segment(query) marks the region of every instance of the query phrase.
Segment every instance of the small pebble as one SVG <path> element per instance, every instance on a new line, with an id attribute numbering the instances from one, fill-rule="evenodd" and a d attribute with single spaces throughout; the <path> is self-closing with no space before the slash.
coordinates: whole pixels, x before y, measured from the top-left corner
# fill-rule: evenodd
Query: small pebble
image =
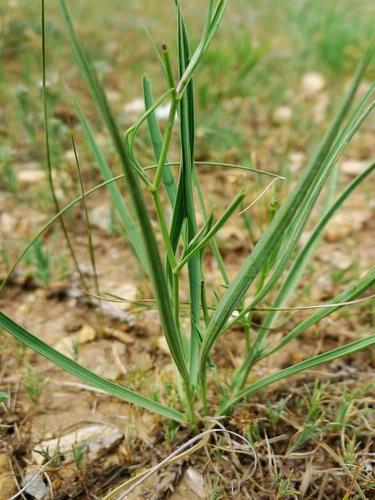
<path id="1" fill-rule="evenodd" d="M 326 86 L 326 82 L 324 77 L 321 73 L 315 72 L 309 72 L 304 75 L 302 81 L 301 85 L 303 93 L 308 96 L 311 96 L 320 92 Z"/>

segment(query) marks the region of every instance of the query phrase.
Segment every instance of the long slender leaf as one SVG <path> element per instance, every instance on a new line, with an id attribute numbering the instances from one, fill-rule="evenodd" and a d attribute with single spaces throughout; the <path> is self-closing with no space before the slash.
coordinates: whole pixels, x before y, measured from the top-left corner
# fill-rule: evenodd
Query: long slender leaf
<path id="1" fill-rule="evenodd" d="M 283 380 L 289 377 L 316 367 L 322 364 L 330 362 L 341 357 L 347 356 L 361 350 L 371 347 L 375 345 L 375 333 L 365 338 L 358 340 L 346 345 L 321 354 L 282 370 L 270 376 L 264 378 L 252 384 L 238 393 L 232 398 L 224 402 L 221 408 L 220 414 L 222 415 L 227 413 L 232 407 L 242 399 L 256 392 L 264 389 L 270 385 Z"/>
<path id="2" fill-rule="evenodd" d="M 56 213 L 60 212 L 60 206 L 58 198 L 56 194 L 55 184 L 53 176 L 53 164 L 50 142 L 49 112 L 47 86 L 47 51 L 46 29 L 45 6 L 45 0 L 41 0 L 41 20 L 42 42 L 42 84 L 44 129 L 45 147 L 48 183 L 54 207 Z M 70 254 L 82 284 L 86 289 L 86 282 L 85 277 L 80 267 L 77 256 L 70 238 L 63 218 L 61 216 L 59 220 L 63 235 Z"/>
<path id="3" fill-rule="evenodd" d="M 180 81 L 177 87 L 177 93 L 181 96 L 189 84 L 203 56 L 207 50 L 209 44 L 220 25 L 227 5 L 227 0 L 219 0 L 214 13 L 212 14 L 213 1 L 209 0 L 208 14 L 207 16 L 206 25 L 201 39 L 194 53 L 190 59 L 188 64 L 180 77 Z M 178 1 L 178 8 L 181 9 Z"/>
<path id="4" fill-rule="evenodd" d="M 197 226 L 192 183 L 194 163 L 195 125 L 194 92 L 193 82 L 190 81 L 180 102 L 179 110 L 180 116 L 180 130 L 182 161 L 180 179 L 181 191 L 183 191 L 184 207 L 185 211 L 184 216 L 187 222 L 187 244 L 194 238 L 198 231 Z M 201 261 L 199 255 L 197 255 L 188 261 L 189 287 L 191 309 L 191 329 L 190 352 L 190 373 L 192 384 L 195 387 L 198 377 L 198 351 L 200 343 L 200 336 L 199 329 L 201 302 Z M 177 9 L 178 25 L 178 43 L 180 71 L 181 76 L 189 64 L 191 56 L 189 40 L 184 21 L 179 5 Z"/>
<path id="5" fill-rule="evenodd" d="M 108 394 L 119 398 L 127 402 L 146 409 L 150 411 L 171 419 L 181 422 L 184 420 L 182 415 L 177 411 L 164 406 L 154 401 L 144 397 L 124 387 L 109 381 L 102 377 L 97 375 L 59 352 L 25 329 L 2 312 L 0 312 L 0 327 L 2 328 L 19 341 L 34 351 L 40 354 L 60 367 L 64 370 L 72 374 L 93 387 L 103 390 Z"/>
<path id="6" fill-rule="evenodd" d="M 299 253 L 293 264 L 292 268 L 288 271 L 288 275 L 277 295 L 273 305 L 275 308 L 280 307 L 293 292 L 297 285 L 309 261 L 324 229 L 333 216 L 342 205 L 348 198 L 353 191 L 375 170 L 375 162 L 366 169 L 366 170 L 356 177 L 331 206 L 317 223 L 308 240 Z M 263 323 L 264 327 L 270 327 L 277 316 L 277 312 L 271 312 L 265 319 Z"/>
<path id="7" fill-rule="evenodd" d="M 147 119 L 148 127 L 156 161 L 158 162 L 161 156 L 163 140 L 159 125 L 156 118 L 155 113 L 151 113 Z M 168 164 L 166 163 L 163 170 L 162 178 L 171 206 L 174 207 L 177 193 L 177 186 L 174 177 Z M 146 110 L 150 109 L 154 103 L 150 81 L 147 77 L 143 77 L 143 86 L 145 105 Z"/>
<path id="8" fill-rule="evenodd" d="M 323 174 L 317 181 L 313 189 L 302 203 L 297 215 L 297 223 L 290 226 L 282 240 L 283 244 L 276 266 L 273 267 L 271 276 L 259 291 L 249 306 L 249 309 L 254 308 L 274 287 L 288 265 L 293 254 L 302 235 L 325 181 L 328 177 L 330 169 L 332 169 L 340 154 L 368 115 L 372 106 L 365 108 L 374 91 L 375 85 L 373 85 L 358 107 L 354 112 L 349 122 L 342 131 L 324 162 L 324 170 Z"/>
<path id="9" fill-rule="evenodd" d="M 360 64 L 350 90 L 340 109 L 338 114 L 325 136 L 320 147 L 312 161 L 307 167 L 305 172 L 280 208 L 269 227 L 262 236 L 255 248 L 242 267 L 236 278 L 227 291 L 213 315 L 207 329 L 202 348 L 201 361 L 201 370 L 205 370 L 207 358 L 214 343 L 223 330 L 228 319 L 262 267 L 267 260 L 275 244 L 283 235 L 293 221 L 300 207 L 313 189 L 322 174 L 324 163 L 336 138 L 353 101 L 359 84 L 372 56 L 372 46 Z"/>
<path id="10" fill-rule="evenodd" d="M 132 161 L 124 144 L 104 93 L 99 84 L 76 35 L 64 0 L 60 0 L 64 19 L 80 70 L 87 83 L 93 98 L 105 122 L 122 165 L 126 177 L 129 190 L 137 216 L 143 238 L 148 261 L 147 269 L 150 275 L 164 333 L 172 356 L 186 384 L 188 384 L 189 376 L 185 359 L 182 340 L 176 324 L 171 306 L 171 302 L 168 298 L 169 292 L 164 276 L 162 264 L 156 239 L 142 192 L 139 187 L 137 177 L 133 169 Z"/>
<path id="11" fill-rule="evenodd" d="M 136 225 L 124 201 L 118 186 L 114 182 L 107 185 L 115 208 L 122 224 L 127 233 L 134 252 L 143 268 L 146 272 L 147 266 L 147 261 L 143 241 L 139 233 Z M 75 108 L 81 123 L 85 137 L 89 145 L 104 180 L 108 180 L 114 177 L 106 161 L 97 144 L 93 133 L 89 124 L 82 111 L 82 110 L 77 101 L 75 101 Z"/>
<path id="12" fill-rule="evenodd" d="M 266 354 L 268 355 L 275 353 L 295 338 L 314 324 L 318 323 L 322 319 L 342 307 L 339 305 L 328 309 L 323 309 L 311 315 L 310 317 L 303 321 L 298 325 L 278 343 L 276 347 Z M 357 282 L 346 290 L 337 295 L 331 302 L 333 306 L 335 303 L 340 304 L 354 300 L 363 294 L 367 290 L 375 284 L 375 265 L 366 275 L 365 277 Z"/>
<path id="13" fill-rule="evenodd" d="M 205 247 L 220 230 L 241 204 L 245 196 L 245 192 L 241 192 L 233 201 L 218 220 L 207 232 L 202 238 L 196 241 L 196 237 L 192 240 L 186 250 L 186 253 L 181 260 L 178 266 L 178 269 L 183 267 L 183 265 L 187 262 L 198 252 Z"/>
<path id="14" fill-rule="evenodd" d="M 271 355 L 283 348 L 283 347 L 309 328 L 337 310 L 343 307 L 343 304 L 353 301 L 360 296 L 367 290 L 375 284 L 375 266 L 367 273 L 365 277 L 336 296 L 330 303 L 331 307 L 321 309 L 310 316 L 303 321 L 294 328 L 273 348 L 266 350 L 264 345 L 264 334 L 261 342 L 255 342 L 252 347 L 251 355 L 246 357 L 239 370 L 234 374 L 232 384 L 232 390 L 235 392 L 242 388 L 246 381 L 250 370 L 254 364 L 262 359 Z M 271 328 L 268 323 L 263 323 L 262 330 L 268 332 Z M 271 309 L 270 313 L 276 312 Z"/>

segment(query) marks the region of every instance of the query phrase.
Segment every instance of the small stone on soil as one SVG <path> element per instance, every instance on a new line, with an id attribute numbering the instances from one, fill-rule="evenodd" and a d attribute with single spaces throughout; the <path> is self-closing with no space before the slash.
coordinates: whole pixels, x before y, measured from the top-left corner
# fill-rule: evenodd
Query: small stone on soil
<path id="1" fill-rule="evenodd" d="M 175 491 L 170 498 L 173 500 L 181 500 L 189 498 L 191 500 L 203 500 L 207 498 L 205 491 L 204 485 L 204 481 L 202 476 L 197 470 L 192 467 L 189 467 L 184 474 L 182 478 Z"/>
<path id="2" fill-rule="evenodd" d="M 108 233 L 111 223 L 111 211 L 109 205 L 105 204 L 101 204 L 103 205 L 99 205 L 90 211 L 90 221 L 91 225 L 100 229 Z"/>
<path id="3" fill-rule="evenodd" d="M 34 450 L 49 450 L 51 455 L 58 450 L 63 456 L 65 465 L 73 462 L 72 452 L 73 446 L 88 446 L 87 460 L 91 461 L 95 460 L 115 447 L 121 442 L 124 436 L 123 432 L 119 428 L 106 424 L 91 424 L 93 425 L 83 426 L 72 432 L 58 438 L 42 442 L 35 446 Z M 35 463 L 39 465 L 43 464 L 44 458 L 39 454 L 33 451 L 32 455 Z"/>
<path id="4" fill-rule="evenodd" d="M 39 164 L 30 162 L 30 163 L 25 165 L 22 169 L 17 170 L 17 179 L 20 184 L 27 185 L 31 185 L 36 184 L 44 180 L 46 177 L 45 171 L 39 168 Z"/>
<path id="5" fill-rule="evenodd" d="M 278 125 L 286 124 L 290 123 L 292 116 L 292 111 L 290 107 L 286 106 L 278 106 L 274 111 L 272 115 L 273 122 Z"/>
<path id="6" fill-rule="evenodd" d="M 309 72 L 304 75 L 301 85 L 303 93 L 307 95 L 307 96 L 311 96 L 321 91 L 325 87 L 326 83 L 324 76 L 320 73 L 316 72 Z"/>
<path id="7" fill-rule="evenodd" d="M 325 240 L 331 243 L 337 242 L 362 230 L 366 224 L 371 218 L 371 211 L 364 209 L 355 209 L 348 211 L 350 210 L 343 211 L 334 216 L 325 230 L 324 235 Z"/>
<path id="8" fill-rule="evenodd" d="M 26 486 L 25 493 L 31 498 L 37 500 L 50 500 L 50 492 L 48 487 L 43 480 L 39 467 L 31 466 L 26 469 L 23 481 L 22 482 L 22 487 Z"/>
<path id="9" fill-rule="evenodd" d="M 341 171 L 346 174 L 353 177 L 358 175 L 362 173 L 366 168 L 369 162 L 353 159 L 349 159 L 344 161 L 341 163 Z"/>

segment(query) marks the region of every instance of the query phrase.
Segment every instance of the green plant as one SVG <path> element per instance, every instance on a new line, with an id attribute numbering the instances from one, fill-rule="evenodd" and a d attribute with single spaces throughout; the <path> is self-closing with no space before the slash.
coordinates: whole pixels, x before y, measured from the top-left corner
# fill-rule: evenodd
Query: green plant
<path id="1" fill-rule="evenodd" d="M 292 482 L 293 470 L 289 470 L 286 478 L 280 477 L 276 477 L 277 495 L 276 499 L 291 498 L 297 498 L 299 493 L 293 486 Z"/>
<path id="2" fill-rule="evenodd" d="M 352 4 L 346 1 L 338 2 L 331 0 L 301 0 L 301 2 L 291 2 L 285 10 L 292 38 L 297 44 L 300 49 L 303 60 L 310 59 L 320 69 L 331 71 L 336 75 L 342 72 L 351 71 L 355 63 L 355 59 L 365 41 L 371 37 L 373 33 L 370 11 L 372 8 L 370 3 L 363 5 L 363 9 L 351 10 Z"/>
<path id="3" fill-rule="evenodd" d="M 39 403 L 43 390 L 48 383 L 48 379 L 42 380 L 41 381 L 39 377 L 32 368 L 29 367 L 27 370 L 25 379 L 24 383 L 24 387 L 28 395 L 32 402 L 36 405 Z"/>
<path id="4" fill-rule="evenodd" d="M 83 445 L 73 444 L 72 447 L 72 456 L 73 462 L 77 469 L 78 470 L 80 471 L 82 467 L 83 463 L 84 460 L 89 452 L 89 446 L 87 445 Z"/>
<path id="5" fill-rule="evenodd" d="M 50 282 L 51 274 L 51 262 L 50 255 L 43 248 L 42 238 L 39 238 L 34 241 L 31 252 L 29 256 L 29 260 L 33 267 L 32 274 L 39 283 L 43 286 L 48 286 Z"/>
<path id="6" fill-rule="evenodd" d="M 39 454 L 44 459 L 44 463 L 49 465 L 48 466 L 52 469 L 57 469 L 61 466 L 62 460 L 62 455 L 60 450 L 59 443 L 58 443 L 56 448 L 52 453 L 50 450 L 48 446 L 46 448 L 42 449 L 34 449 L 33 452 Z"/>
<path id="7" fill-rule="evenodd" d="M 64 0 L 61 1 L 63 16 L 79 67 L 111 138 L 124 174 L 114 178 L 77 101 L 75 107 L 93 155 L 105 180 L 102 184 L 81 195 L 62 209 L 55 202 L 56 214 L 38 233 L 37 238 L 56 220 L 60 220 L 65 234 L 62 216 L 75 205 L 97 190 L 107 185 L 119 218 L 126 231 L 142 271 L 149 277 L 164 334 L 176 369 L 176 387 L 180 402 L 180 408 L 171 408 L 98 376 L 54 349 L 16 323 L 4 313 L 0 313 L 0 326 L 26 345 L 86 382 L 126 401 L 174 420 L 195 426 L 214 411 L 207 397 L 207 385 L 216 381 L 218 371 L 211 355 L 218 339 L 234 325 L 240 324 L 247 333 L 247 346 L 241 367 L 234 373 L 230 384 L 224 387 L 216 415 L 228 415 L 241 400 L 279 381 L 375 344 L 375 334 L 310 358 L 249 384 L 248 375 L 259 361 L 274 354 L 325 317 L 345 306 L 366 299 L 359 299 L 375 282 L 375 268 L 339 294 L 328 304 L 301 308 L 316 311 L 298 323 L 276 344 L 268 337 L 281 313 L 300 309 L 287 306 L 307 268 L 326 225 L 352 192 L 375 170 L 375 164 L 371 165 L 350 184 L 325 210 L 302 249 L 297 246 L 340 155 L 373 109 L 374 84 L 350 112 L 358 87 L 373 55 L 373 44 L 365 54 L 348 93 L 316 152 L 283 202 L 273 208 L 270 223 L 235 277 L 231 282 L 215 239 L 224 224 L 243 206 L 246 192 L 242 190 L 219 217 L 208 210 L 194 152 L 196 121 L 195 117 L 194 76 L 223 17 L 227 0 L 208 0 L 207 18 L 202 37 L 195 50 L 191 49 L 180 3 L 176 0 L 178 35 L 178 78 L 176 82 L 168 47 L 156 48 L 168 89 L 160 98 L 154 101 L 150 82 L 145 76 L 143 83 L 146 113 L 122 136 L 99 80 L 85 51 L 76 34 Z M 148 127 L 156 165 L 143 166 L 138 158 L 136 147 L 137 134 L 144 123 Z M 223 278 L 213 293 L 216 300 L 210 303 L 205 277 L 206 250 L 209 246 Z M 185 267 L 187 271 L 190 296 L 187 310 L 191 321 L 189 331 L 185 331 L 180 320 L 187 307 L 180 299 L 180 283 Z M 180 162 L 170 163 L 168 159 L 177 117 L 179 126 Z M 156 119 L 155 110 L 168 99 L 170 103 L 169 118 L 163 134 Z M 151 220 L 151 210 L 145 199 L 146 194 L 153 203 L 163 243 L 163 256 Z M 250 168 L 217 163 L 218 168 L 240 168 L 280 179 L 278 175 Z M 115 183 L 126 179 L 129 199 L 125 201 Z M 164 189 L 172 213 L 172 223 L 168 224 L 162 194 Z M 265 314 L 260 325 L 253 323 L 254 311 Z M 51 162 L 48 151 L 48 127 L 46 123 L 47 153 L 52 192 Z M 9 271 L 9 276 L 32 243 L 29 243 Z M 45 80 L 46 52 L 43 44 L 43 67 Z M 44 91 L 45 118 L 47 123 L 47 95 Z M 205 221 L 199 228 L 197 216 L 199 212 Z M 273 306 L 261 306 L 265 300 Z"/>
<path id="8" fill-rule="evenodd" d="M 0 392 L 0 403 L 1 403 L 5 402 L 8 398 L 8 395 L 6 393 Z"/>

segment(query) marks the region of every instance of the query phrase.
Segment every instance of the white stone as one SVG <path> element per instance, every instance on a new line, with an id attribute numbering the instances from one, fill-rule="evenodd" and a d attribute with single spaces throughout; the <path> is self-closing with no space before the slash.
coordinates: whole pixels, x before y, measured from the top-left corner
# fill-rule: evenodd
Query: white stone
<path id="1" fill-rule="evenodd" d="M 295 172 L 301 169 L 306 159 L 306 157 L 305 153 L 297 151 L 295 151 L 290 153 L 289 157 L 290 163 L 290 168 L 292 172 Z"/>
<path id="2" fill-rule="evenodd" d="M 343 161 L 340 166 L 342 172 L 350 176 L 356 176 L 360 174 L 365 170 L 367 166 L 367 162 L 359 160 L 353 159 L 350 159 Z"/>
<path id="3" fill-rule="evenodd" d="M 5 212 L 1 214 L 0 221 L 0 225 L 1 231 L 5 233 L 9 233 L 13 231 L 16 226 L 17 222 L 17 220 L 9 214 Z"/>
<path id="4" fill-rule="evenodd" d="M 182 500 L 186 499 L 193 500 L 203 500 L 207 498 L 207 494 L 205 490 L 204 484 L 204 480 L 202 474 L 195 469 L 190 466 L 183 475 L 181 480 L 177 486 L 175 492 L 170 496 L 171 500 Z"/>
<path id="5" fill-rule="evenodd" d="M 103 204 L 104 205 L 99 205 L 90 211 L 90 223 L 95 227 L 107 232 L 109 230 L 111 223 L 111 211 L 109 205 Z"/>
<path id="6" fill-rule="evenodd" d="M 326 85 L 326 82 L 324 77 L 321 73 L 317 72 L 309 72 L 304 75 L 301 84 L 303 93 L 310 96 L 315 94 L 323 90 Z"/>
<path id="7" fill-rule="evenodd" d="M 128 103 L 124 106 L 124 111 L 132 115 L 142 114 L 145 110 L 144 101 L 142 98 L 137 98 L 132 101 Z"/>
<path id="8" fill-rule="evenodd" d="M 272 116 L 273 122 L 280 125 L 283 124 L 290 123 L 292 116 L 292 111 L 290 107 L 286 106 L 280 106 L 274 109 Z"/>
<path id="9" fill-rule="evenodd" d="M 46 174 L 45 171 L 44 171 L 39 168 L 34 168 L 30 163 L 30 166 L 17 171 L 17 179 L 19 183 L 26 185 L 32 185 L 38 183 L 42 181 L 46 178 Z"/>
<path id="10" fill-rule="evenodd" d="M 49 489 L 43 480 L 39 467 L 30 466 L 26 469 L 22 484 L 25 489 L 25 493 L 33 499 L 36 500 L 50 500 L 50 494 Z"/>
<path id="11" fill-rule="evenodd" d="M 109 424 L 90 424 L 92 425 L 83 426 L 72 432 L 63 436 L 53 439 L 44 441 L 34 446 L 34 450 L 45 450 L 48 448 L 50 456 L 59 451 L 63 457 L 65 465 L 73 462 L 72 451 L 73 446 L 88 446 L 88 451 L 87 458 L 91 461 L 96 459 L 116 446 L 120 443 L 124 436 L 123 432 L 120 429 Z M 32 456 L 35 463 L 42 466 L 45 458 L 33 450 Z"/>

